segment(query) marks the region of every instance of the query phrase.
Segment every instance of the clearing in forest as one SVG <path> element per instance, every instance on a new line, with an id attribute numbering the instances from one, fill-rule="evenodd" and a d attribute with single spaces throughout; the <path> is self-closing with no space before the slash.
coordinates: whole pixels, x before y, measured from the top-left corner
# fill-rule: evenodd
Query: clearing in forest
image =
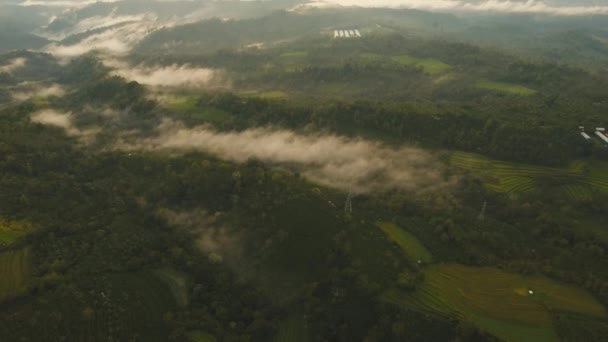
<path id="1" fill-rule="evenodd" d="M 552 311 L 569 312 L 591 317 L 606 317 L 606 309 L 585 291 L 571 286 L 564 285 L 544 277 L 527 277 L 490 267 L 473 267 L 457 264 L 443 264 L 431 266 L 425 270 L 425 281 L 414 293 L 408 293 L 397 290 L 390 290 L 383 295 L 383 299 L 394 304 L 432 313 L 447 315 L 456 315 L 473 322 L 481 328 L 506 341 L 558 341 L 552 315 Z"/>
<path id="2" fill-rule="evenodd" d="M 537 92 L 536 90 L 523 86 L 515 84 L 501 82 L 497 82 L 486 80 L 481 80 L 476 83 L 477 87 L 482 89 L 499 91 L 502 92 L 507 93 L 524 96 L 531 96 L 536 94 Z"/>
<path id="3" fill-rule="evenodd" d="M 415 261 L 419 260 L 425 263 L 429 263 L 432 262 L 432 255 L 426 248 L 414 235 L 394 224 L 389 222 L 379 222 L 375 225 L 380 228 L 388 237 L 400 247 L 409 258 Z"/>
<path id="4" fill-rule="evenodd" d="M 187 306 L 189 302 L 188 287 L 188 281 L 187 276 L 173 269 L 168 268 L 164 268 L 155 271 L 154 274 L 163 282 L 169 287 L 178 306 L 183 307 Z"/>
<path id="5" fill-rule="evenodd" d="M 29 222 L 25 221 L 10 221 L 0 217 L 0 247 L 10 245 L 26 234 L 32 230 L 32 226 Z"/>
<path id="6" fill-rule="evenodd" d="M 201 331 L 192 331 L 188 333 L 187 332 L 187 336 L 190 342 L 217 342 L 216 338 L 209 334 Z"/>
<path id="7" fill-rule="evenodd" d="M 514 163 L 490 159 L 478 154 L 461 152 L 452 152 L 449 161 L 450 165 L 469 171 L 480 177 L 488 188 L 497 192 L 514 193 L 519 193 L 538 190 L 541 183 L 550 184 L 555 184 L 558 193 L 563 195 L 574 201 L 583 201 L 590 200 L 597 191 L 608 192 L 608 164 L 596 161 L 576 161 L 568 168 L 556 168 Z"/>
<path id="8" fill-rule="evenodd" d="M 305 342 L 310 341 L 308 326 L 306 319 L 302 316 L 294 316 L 284 320 L 280 323 L 279 328 L 274 340 L 276 342 Z"/>
<path id="9" fill-rule="evenodd" d="M 31 271 L 31 265 L 30 250 L 26 248 L 22 249 L 0 253 L 0 301 L 17 296 L 26 291 Z"/>
<path id="10" fill-rule="evenodd" d="M 165 108 L 180 113 L 187 114 L 190 118 L 207 122 L 213 124 L 220 124 L 225 122 L 230 119 L 230 114 L 224 111 L 210 107 L 199 107 L 198 103 L 200 99 L 198 96 L 184 95 L 171 95 L 165 97 L 163 100 Z"/>
<path id="11" fill-rule="evenodd" d="M 435 75 L 443 73 L 449 71 L 452 67 L 447 64 L 435 59 L 421 59 L 417 58 L 407 55 L 401 55 L 392 57 L 393 61 L 400 65 L 418 67 L 422 69 L 426 73 L 431 75 Z"/>

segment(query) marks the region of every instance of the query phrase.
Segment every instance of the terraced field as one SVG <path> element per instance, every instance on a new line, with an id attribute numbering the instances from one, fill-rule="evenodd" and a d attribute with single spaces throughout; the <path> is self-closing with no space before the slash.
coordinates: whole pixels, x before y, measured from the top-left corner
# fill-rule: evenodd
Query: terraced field
<path id="1" fill-rule="evenodd" d="M 476 83 L 477 87 L 482 89 L 491 90 L 518 95 L 525 96 L 531 96 L 536 94 L 537 92 L 536 90 L 519 85 L 515 84 L 499 82 L 490 81 L 486 80 L 481 80 Z"/>
<path id="2" fill-rule="evenodd" d="M 301 316 L 295 316 L 289 318 L 280 323 L 279 329 L 276 336 L 274 340 L 276 342 L 305 342 L 310 341 L 310 338 L 307 323 L 305 318 Z"/>
<path id="3" fill-rule="evenodd" d="M 552 311 L 566 311 L 590 317 L 606 317 L 606 309 L 585 291 L 558 283 L 544 277 L 525 277 L 489 267 L 472 267 L 456 264 L 444 264 L 429 267 L 425 272 L 425 281 L 415 293 L 406 293 L 395 290 L 387 291 L 382 298 L 387 302 L 428 312 L 446 315 L 456 315 L 473 322 L 482 328 L 506 341 L 558 341 L 553 322 Z"/>
<path id="4" fill-rule="evenodd" d="M 17 296 L 24 292 L 27 288 L 28 281 L 30 274 L 31 265 L 30 264 L 30 253 L 29 249 L 20 249 L 22 250 L 11 251 L 0 253 L 0 302 L 5 299 Z"/>
<path id="5" fill-rule="evenodd" d="M 462 152 L 453 152 L 450 157 L 450 165 L 469 171 L 481 177 L 487 188 L 498 192 L 513 193 L 522 193 L 539 190 L 539 182 L 545 182 L 550 181 L 555 184 L 559 193 L 575 201 L 584 201 L 592 199 L 594 194 L 599 191 L 608 193 L 608 164 L 594 161 L 578 161 L 573 163 L 567 168 L 554 168 L 506 162 L 490 159 L 480 155 Z"/>
<path id="6" fill-rule="evenodd" d="M 379 222 L 375 225 L 380 228 L 389 238 L 399 246 L 409 258 L 415 261 L 419 260 L 425 263 L 429 263 L 432 262 L 432 255 L 419 241 L 415 236 L 403 229 L 392 223 L 386 222 Z"/>

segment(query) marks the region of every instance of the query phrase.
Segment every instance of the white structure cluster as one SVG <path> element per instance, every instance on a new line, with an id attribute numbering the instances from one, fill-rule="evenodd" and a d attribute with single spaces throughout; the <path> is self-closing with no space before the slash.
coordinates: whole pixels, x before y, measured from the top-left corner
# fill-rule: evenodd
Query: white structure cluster
<path id="1" fill-rule="evenodd" d="M 349 29 L 347 30 L 334 30 L 334 38 L 354 38 L 363 37 L 358 29 Z"/>
<path id="2" fill-rule="evenodd" d="M 595 130 L 595 135 L 599 137 L 604 143 L 608 144 L 608 138 L 605 134 L 606 129 L 601 127 L 597 127 Z M 579 126 L 579 128 L 581 132 L 581 136 L 586 140 L 591 140 L 591 136 L 588 135 L 585 131 L 585 130 L 584 126 Z"/>

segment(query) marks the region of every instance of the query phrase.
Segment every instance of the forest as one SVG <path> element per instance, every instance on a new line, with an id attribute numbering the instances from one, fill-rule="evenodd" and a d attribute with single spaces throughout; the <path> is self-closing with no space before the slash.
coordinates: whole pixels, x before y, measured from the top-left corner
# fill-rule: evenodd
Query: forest
<path id="1" fill-rule="evenodd" d="M 607 77 L 601 48 L 565 53 L 558 40 L 528 52 L 529 42 L 511 26 L 519 22 L 526 30 L 560 37 L 583 18 L 540 17 L 539 23 L 523 15 L 508 22 L 508 14 L 494 18 L 400 9 L 319 9 L 275 11 L 298 1 L 255 3 L 154 3 L 146 14 L 159 13 L 151 22 L 162 23 L 120 53 L 103 49 L 109 31 L 115 44 L 142 12 L 142 0 L 100 3 L 66 11 L 33 32 L 28 21 L 9 24 L 42 40 L 21 46 L 0 40 L 0 78 L 0 341 L 602 341 L 608 333 L 608 237 L 605 218 L 608 211 L 608 149 L 593 131 L 605 125 Z M 488 29 L 469 34 L 470 25 L 508 26 L 509 43 L 488 43 L 497 33 Z M 333 38 L 333 29 L 361 28 L 362 38 Z M 577 33 L 596 32 L 604 24 L 600 16 Z M 62 48 L 95 47 L 74 55 L 61 54 Z M 205 9 L 201 21 L 189 17 L 200 6 Z M 36 9 L 7 7 L 18 16 Z M 111 19 L 113 24 L 86 25 Z M 580 126 L 593 138 L 584 140 Z M 582 66 L 588 57 L 597 63 Z"/>

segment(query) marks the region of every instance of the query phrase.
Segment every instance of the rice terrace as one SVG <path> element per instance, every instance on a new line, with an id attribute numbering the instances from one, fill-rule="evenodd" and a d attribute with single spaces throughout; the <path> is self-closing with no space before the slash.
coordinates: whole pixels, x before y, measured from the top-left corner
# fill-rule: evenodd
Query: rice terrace
<path id="1" fill-rule="evenodd" d="M 449 164 L 457 168 L 471 173 L 481 178 L 487 188 L 494 191 L 506 193 L 522 193 L 540 191 L 543 184 L 550 183 L 550 187 L 556 189 L 559 194 L 577 201 L 583 201 L 592 199 L 595 193 L 608 193 L 608 164 L 597 161 L 576 161 L 567 168 L 556 168 L 521 164 L 494 160 L 477 154 L 460 152 L 454 152 L 450 154 Z"/>
<path id="2" fill-rule="evenodd" d="M 0 0 L 0 342 L 558 342 L 608 342 L 608 0 Z"/>
<path id="3" fill-rule="evenodd" d="M 423 285 L 413 294 L 404 293 L 399 290 L 390 290 L 383 295 L 384 301 L 403 306 L 414 306 L 423 311 L 441 314 L 456 314 L 467 318 L 506 341 L 559 341 L 551 314 L 558 311 L 568 311 L 593 317 L 606 317 L 606 312 L 603 306 L 587 293 L 576 288 L 561 284 L 543 277 L 529 277 L 513 274 L 490 267 L 473 267 L 456 264 L 438 264 L 430 266 L 424 271 L 425 277 Z"/>

